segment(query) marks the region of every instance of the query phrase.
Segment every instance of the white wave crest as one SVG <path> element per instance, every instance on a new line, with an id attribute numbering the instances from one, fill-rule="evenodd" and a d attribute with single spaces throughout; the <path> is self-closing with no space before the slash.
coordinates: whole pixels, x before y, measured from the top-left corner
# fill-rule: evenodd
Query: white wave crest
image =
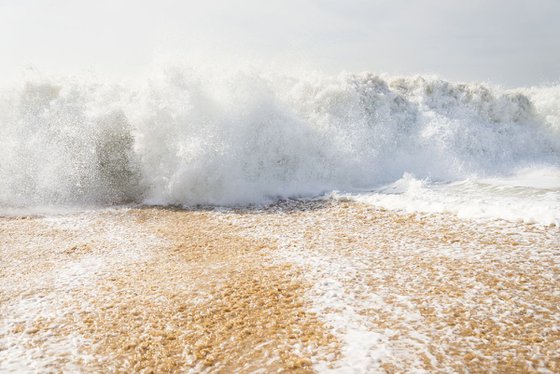
<path id="1" fill-rule="evenodd" d="M 422 179 L 454 181 L 472 177 L 488 177 L 504 175 L 525 167 L 539 166 L 560 167 L 560 86 L 506 91 L 481 84 L 459 84 L 421 76 L 389 78 L 366 73 L 356 74 L 291 76 L 253 70 L 213 72 L 168 66 L 144 81 L 131 84 L 104 84 L 72 79 L 35 79 L 24 82 L 18 87 L 4 88 L 0 101 L 0 206 L 22 206 L 140 202 L 163 204 L 239 204 L 267 202 L 278 198 L 312 196 L 335 190 L 353 192 L 372 189 L 399 179 L 406 172 Z"/>

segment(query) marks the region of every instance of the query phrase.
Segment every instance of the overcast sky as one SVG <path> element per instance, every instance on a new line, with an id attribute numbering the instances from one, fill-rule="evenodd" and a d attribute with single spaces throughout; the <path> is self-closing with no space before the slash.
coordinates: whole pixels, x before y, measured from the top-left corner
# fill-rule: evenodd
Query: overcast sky
<path id="1" fill-rule="evenodd" d="M 181 56 L 186 59 L 194 55 L 236 62 L 255 59 L 334 72 L 343 70 L 398 74 L 432 73 L 451 80 L 474 81 L 488 81 L 510 87 L 560 81 L 560 0 L 368 0 L 234 0 L 181 1 L 177 0 L 90 0 L 0 0 L 0 79 L 12 78 L 31 66 L 42 72 L 70 75 L 91 72 L 124 77 L 142 73 L 151 62 L 163 56 Z"/>

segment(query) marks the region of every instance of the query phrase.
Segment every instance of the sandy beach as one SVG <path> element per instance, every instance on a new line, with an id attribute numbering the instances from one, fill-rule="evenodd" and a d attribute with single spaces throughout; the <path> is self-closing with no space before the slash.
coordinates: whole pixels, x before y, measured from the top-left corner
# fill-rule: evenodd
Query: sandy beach
<path id="1" fill-rule="evenodd" d="M 521 373 L 560 374 L 560 0 L 526 1 L 304 1 L 50 0 L 0 1 L 0 332 L 0 374 L 69 373 L 238 373 L 243 374 L 292 373 L 349 374 L 404 373 Z"/>
<path id="2" fill-rule="evenodd" d="M 438 372 L 556 372 L 560 369 L 560 233 L 558 228 L 497 221 L 468 221 L 445 215 L 403 214 L 352 202 L 330 200 L 309 202 L 284 202 L 260 209 L 181 209 L 150 207 L 107 209 L 61 215 L 0 218 L 0 372 L 49 372 L 70 371 L 93 372 L 397 372 L 419 370 Z"/>

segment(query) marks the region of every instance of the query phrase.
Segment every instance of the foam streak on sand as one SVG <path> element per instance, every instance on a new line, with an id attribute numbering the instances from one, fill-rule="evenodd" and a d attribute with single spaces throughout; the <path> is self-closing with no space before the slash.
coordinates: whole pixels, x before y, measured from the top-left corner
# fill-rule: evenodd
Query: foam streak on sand
<path id="1" fill-rule="evenodd" d="M 2 272 L 0 343 L 0 369 L 15 372 L 41 370 L 130 371 L 219 370 L 294 369 L 309 370 L 311 357 L 335 356 L 336 340 L 303 304 L 300 270 L 289 265 L 267 264 L 267 243 L 238 237 L 233 226 L 215 222 L 217 213 L 150 209 L 142 210 L 89 213 L 60 218 L 2 219 L 2 258 L 10 258 Z"/>
<path id="2" fill-rule="evenodd" d="M 1 272 L 2 284 L 0 292 L 0 369 L 11 371 L 76 370 L 81 367 L 80 363 L 88 362 L 92 357 L 82 349 L 91 343 L 80 332 L 76 325 L 64 328 L 67 318 L 73 313 L 92 308 L 91 301 L 95 297 L 97 281 L 113 274 L 118 268 L 131 266 L 146 261 L 152 255 L 148 249 L 157 242 L 157 238 L 128 224 L 126 218 L 127 210 L 95 212 L 48 218 L 33 218 L 29 217 L 1 219 L 0 241 L 2 266 Z M 62 329 L 65 334 L 56 334 Z"/>
<path id="3" fill-rule="evenodd" d="M 547 368 L 554 371 L 560 357 L 556 354 L 542 354 L 543 349 L 533 342 L 549 341 L 550 353 L 559 348 L 557 326 L 560 319 L 557 288 L 559 276 L 558 232 L 498 222 L 478 226 L 446 216 L 423 216 L 396 214 L 347 203 L 342 203 L 313 212 L 305 211 L 270 216 L 262 231 L 264 235 L 274 234 L 285 244 L 277 254 L 281 258 L 307 267 L 306 277 L 315 283 L 309 294 L 315 308 L 335 330 L 346 345 L 342 347 L 342 359 L 335 368 L 339 370 L 419 370 L 458 371 L 465 367 L 475 370 L 534 370 Z"/>

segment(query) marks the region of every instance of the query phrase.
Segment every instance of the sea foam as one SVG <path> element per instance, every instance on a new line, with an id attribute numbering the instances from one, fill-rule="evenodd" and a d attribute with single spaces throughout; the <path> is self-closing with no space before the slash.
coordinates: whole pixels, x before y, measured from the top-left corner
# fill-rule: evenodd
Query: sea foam
<path id="1" fill-rule="evenodd" d="M 418 180 L 452 183 L 469 180 L 507 178 L 521 170 L 560 169 L 560 86 L 506 90 L 483 84 L 452 83 L 433 77 L 386 77 L 367 73 L 330 75 L 320 74 L 283 74 L 255 69 L 212 71 L 168 65 L 141 81 L 130 83 L 99 83 L 73 78 L 34 78 L 3 89 L 0 100 L 0 207 L 31 207 L 41 206 L 136 203 L 193 205 L 200 204 L 232 205 L 265 203 L 278 199 L 316 196 L 334 191 L 349 193 L 376 191 L 401 179 L 406 173 Z"/>

